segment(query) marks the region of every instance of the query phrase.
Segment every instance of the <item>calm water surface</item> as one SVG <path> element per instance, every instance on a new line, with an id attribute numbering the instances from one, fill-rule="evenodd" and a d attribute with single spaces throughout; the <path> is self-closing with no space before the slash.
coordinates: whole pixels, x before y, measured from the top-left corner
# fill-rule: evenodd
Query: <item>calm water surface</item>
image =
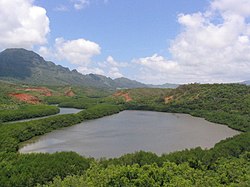
<path id="1" fill-rule="evenodd" d="M 83 110 L 82 109 L 68 108 L 59 108 L 60 110 L 61 111 L 57 114 L 55 115 L 68 114 L 74 114 L 79 112 Z"/>
<path id="2" fill-rule="evenodd" d="M 154 152 L 158 154 L 167 153 L 178 150 L 182 150 L 186 148 L 193 148 L 199 146 L 203 148 L 211 148 L 218 142 L 223 139 L 239 134 L 239 132 L 231 129 L 226 126 L 213 123 L 204 120 L 204 119 L 193 117 L 189 115 L 142 111 L 123 111 L 121 113 L 95 120 L 88 121 L 77 125 L 57 130 L 27 142 L 25 146 L 20 149 L 22 153 L 41 152 L 53 153 L 59 151 L 75 151 L 82 155 L 98 158 L 103 157 L 117 157 L 123 154 L 141 150 Z"/>
<path id="3" fill-rule="evenodd" d="M 21 122 L 30 121 L 39 119 L 43 119 L 48 117 L 64 114 L 74 114 L 79 112 L 83 109 L 68 108 L 59 108 L 60 110 L 61 111 L 57 114 L 50 115 L 42 117 L 30 118 L 31 119 L 18 120 L 10 122 L 7 123 L 12 123 Z"/>

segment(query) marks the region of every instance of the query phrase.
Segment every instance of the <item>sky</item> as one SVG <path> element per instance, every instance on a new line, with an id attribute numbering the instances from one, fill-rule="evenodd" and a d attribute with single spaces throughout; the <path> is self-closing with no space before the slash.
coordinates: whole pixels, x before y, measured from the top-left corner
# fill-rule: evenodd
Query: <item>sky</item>
<path id="1" fill-rule="evenodd" d="M 17 47 L 33 50 L 48 60 L 60 65 L 74 69 L 84 74 L 93 73 L 104 75 L 113 78 L 125 77 L 145 83 L 157 84 L 170 83 L 218 83 L 239 82 L 245 80 L 250 80 L 250 0 L 177 0 L 173 1 L 163 0 L 49 0 L 0 0 L 0 50 Z"/>

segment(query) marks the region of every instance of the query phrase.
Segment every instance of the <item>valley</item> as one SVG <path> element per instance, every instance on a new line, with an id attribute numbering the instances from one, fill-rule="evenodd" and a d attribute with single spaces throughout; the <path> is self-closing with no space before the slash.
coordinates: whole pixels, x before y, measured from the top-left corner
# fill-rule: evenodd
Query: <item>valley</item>
<path id="1" fill-rule="evenodd" d="M 236 84 L 215 84 L 209 85 L 193 84 L 180 86 L 176 89 L 142 88 L 117 90 L 89 88 L 78 86 L 43 86 L 43 90 L 51 94 L 46 94 L 39 88 L 42 86 L 1 82 L 1 105 L 0 116 L 5 116 L 0 119 L 5 123 L 0 124 L 0 154 L 1 166 L 0 181 L 3 186 L 27 186 L 46 185 L 51 186 L 68 184 L 87 184 L 91 186 L 96 186 L 96 178 L 100 178 L 100 183 L 106 185 L 106 181 L 116 181 L 122 184 L 121 177 L 127 177 L 133 167 L 137 180 L 146 181 L 139 177 L 144 172 L 152 181 L 146 184 L 151 184 L 161 181 L 167 184 L 179 184 L 180 180 L 178 177 L 183 178 L 184 186 L 203 185 L 217 186 L 222 185 L 244 185 L 248 183 L 249 167 L 250 136 L 249 131 L 249 109 L 250 88 L 244 85 Z M 17 152 L 24 142 L 45 134 L 49 136 L 49 132 L 56 133 L 56 129 L 78 128 L 80 123 L 84 131 L 94 127 L 99 137 L 105 136 L 105 130 L 112 132 L 106 126 L 112 123 L 119 133 L 125 133 L 122 129 L 129 128 L 128 134 L 106 142 L 110 146 L 122 138 L 128 138 L 132 141 L 124 146 L 117 144 L 119 148 L 113 150 L 122 151 L 118 154 L 111 155 L 111 150 L 107 149 L 107 153 L 96 145 L 94 150 L 100 151 L 99 155 L 85 154 L 81 156 L 73 152 L 41 153 L 33 153 L 25 154 Z M 203 146 L 199 144 L 195 144 L 190 147 L 188 145 L 167 151 L 170 147 L 163 141 L 171 141 L 178 144 L 178 140 L 167 139 L 175 133 L 176 124 L 171 134 L 171 129 L 164 130 L 157 127 L 159 118 L 150 117 L 149 113 L 141 113 L 144 111 L 150 111 L 173 113 L 184 113 L 203 118 L 209 121 L 226 125 L 241 132 L 230 134 L 234 137 L 225 139 L 228 135 L 221 139 L 213 138 L 213 132 L 219 130 L 212 130 L 210 136 L 205 129 L 208 140 L 204 139 L 204 143 L 213 142 L 210 146 Z M 116 121 L 114 115 L 107 118 L 100 118 L 121 112 L 119 115 L 125 114 L 121 111 L 134 113 L 134 110 L 150 118 L 145 120 L 150 124 L 154 124 L 151 130 L 143 126 L 138 127 L 133 130 L 133 124 L 146 124 L 146 122 L 132 122 L 133 117 L 127 117 L 121 121 Z M 10 122 L 19 119 L 24 119 L 44 116 L 59 113 L 58 107 L 76 108 L 83 110 L 75 114 L 63 114 L 25 122 Z M 182 174 L 175 174 L 169 182 L 154 177 L 145 171 L 146 167 L 161 176 L 160 172 L 167 169 L 170 173 L 182 170 Z M 206 136 L 195 131 L 203 125 L 199 121 L 196 127 L 186 127 L 187 131 L 195 134 L 183 141 L 189 143 L 193 140 L 197 143 L 201 141 L 193 139 L 196 135 Z M 14 97 L 13 94 L 27 94 L 37 98 L 39 102 L 33 103 Z M 89 144 L 92 149 L 91 142 L 95 142 L 98 137 L 80 134 L 86 138 L 81 144 Z M 222 170 L 218 168 L 232 167 L 236 165 L 240 166 L 234 169 L 233 180 L 231 175 L 224 174 L 232 169 Z M 94 126 L 92 119 L 112 119 L 106 122 L 100 122 L 101 126 Z M 166 136 L 166 139 L 154 141 L 148 137 Z M 143 145 L 137 144 L 133 140 L 141 136 L 145 138 L 137 141 L 146 143 Z M 88 158 L 88 156 L 101 157 L 106 156 L 107 158 L 98 159 Z M 129 144 L 137 146 L 137 149 L 127 149 Z M 168 117 L 162 121 L 162 128 L 166 128 L 164 120 L 172 120 Z M 56 143 L 54 138 L 44 141 L 48 143 Z M 178 120 L 182 119 L 182 114 L 174 114 Z M 133 180 L 128 178 L 127 185 L 134 184 Z M 53 107 L 53 113 L 47 113 L 49 107 Z M 112 133 L 106 135 L 108 139 L 116 135 Z M 117 175 L 108 175 L 111 171 L 116 171 Z M 151 144 L 152 148 L 148 149 L 142 147 Z M 65 151 L 57 149 L 47 152 Z M 178 139 L 185 137 L 185 131 Z M 72 148 L 76 146 L 72 142 L 69 146 Z M 222 125 L 217 124 L 218 127 L 224 129 Z M 189 125 L 195 125 L 193 120 Z M 65 136 L 58 134 L 59 138 Z M 80 136 L 75 134 L 75 139 Z M 105 139 L 100 139 L 103 144 Z M 84 152 L 84 147 L 79 149 Z M 131 137 L 135 132 L 139 133 Z M 166 168 L 172 167 L 172 171 Z M 207 177 L 211 180 L 203 180 Z M 77 151 L 72 149 L 66 151 Z M 26 168 L 24 172 L 23 165 Z M 17 115 L 21 110 L 21 114 Z"/>
<path id="2" fill-rule="evenodd" d="M 250 187 L 250 0 L 179 0 L 175 1 L 153 0 L 122 1 L 108 0 L 0 0 L 0 187 Z"/>
<path id="3" fill-rule="evenodd" d="M 42 57 L 33 52 L 22 49 L 10 49 L 0 53 L 0 168 L 0 186 L 6 187 L 19 186 L 121 186 L 238 186 L 248 186 L 249 182 L 250 170 L 250 87 L 244 84 L 191 84 L 181 85 L 163 84 L 167 87 L 147 85 L 124 78 L 114 80 L 107 77 L 93 74 L 84 75 L 44 60 Z M 14 65 L 19 62 L 23 63 L 19 73 L 6 64 Z"/>

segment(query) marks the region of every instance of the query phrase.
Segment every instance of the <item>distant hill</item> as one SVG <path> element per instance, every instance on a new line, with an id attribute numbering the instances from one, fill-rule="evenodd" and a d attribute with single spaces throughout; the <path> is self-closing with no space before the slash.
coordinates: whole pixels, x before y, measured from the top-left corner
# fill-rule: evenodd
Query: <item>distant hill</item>
<path id="1" fill-rule="evenodd" d="M 89 87 L 124 88 L 128 88 L 141 87 L 145 86 L 144 84 L 124 78 L 121 78 L 113 80 L 110 78 L 100 75 L 92 74 L 84 75 L 80 73 L 75 70 L 72 71 L 60 65 L 56 65 L 52 62 L 46 61 L 39 55 L 34 52 L 19 48 L 14 48 L 10 49 L 7 49 L 0 53 L 0 80 L 12 81 L 20 83 L 24 83 L 42 85 L 76 85 Z"/>
<path id="2" fill-rule="evenodd" d="M 115 84 L 116 82 L 117 88 L 139 88 L 148 87 L 148 85 L 144 84 L 134 80 L 131 80 L 127 78 L 121 77 L 123 78 L 120 78 L 114 79 Z"/>
<path id="3" fill-rule="evenodd" d="M 250 80 L 242 82 L 242 84 L 250 85 Z"/>
<path id="4" fill-rule="evenodd" d="M 158 85 L 148 84 L 147 86 L 151 88 L 176 88 L 181 85 L 177 84 L 165 83 L 166 84 Z"/>
<path id="5" fill-rule="evenodd" d="M 119 88 L 140 88 L 144 87 L 165 88 L 173 88 L 178 87 L 174 84 L 154 85 L 148 85 L 132 80 L 122 77 L 123 78 L 112 79 L 108 77 L 100 75 L 94 74 L 90 74 L 84 75 L 74 70 L 71 71 L 70 69 L 54 63 L 46 60 L 35 52 L 20 48 L 13 48 L 4 50 L 0 54 L 0 80 L 10 81 L 20 83 L 24 83 L 36 85 L 76 85 L 88 87 L 110 88 L 114 89 Z"/>

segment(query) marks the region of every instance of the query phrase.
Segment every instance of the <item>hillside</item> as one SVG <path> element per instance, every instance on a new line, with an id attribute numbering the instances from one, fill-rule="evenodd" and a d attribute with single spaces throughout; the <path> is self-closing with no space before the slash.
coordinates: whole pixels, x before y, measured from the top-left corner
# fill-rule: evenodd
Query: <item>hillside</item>
<path id="1" fill-rule="evenodd" d="M 94 74 L 90 74 L 84 75 L 74 70 L 71 71 L 69 68 L 64 67 L 60 65 L 57 65 L 52 62 L 44 60 L 44 58 L 32 51 L 30 51 L 20 48 L 14 48 L 10 49 L 6 49 L 0 53 L 0 80 L 10 81 L 18 83 L 23 83 L 37 85 L 54 85 L 52 86 L 72 85 L 88 87 L 109 88 L 113 89 L 120 88 L 135 88 L 150 87 L 169 88 L 173 88 L 178 87 L 174 84 L 154 85 L 148 85 L 132 80 L 122 77 L 123 78 L 112 79 L 108 77 L 100 75 Z"/>
<path id="2" fill-rule="evenodd" d="M 52 62 L 43 60 L 44 58 L 34 52 L 23 49 L 7 49 L 0 53 L 0 79 L 3 80 L 13 81 L 19 83 L 24 83 L 36 85 L 75 85 L 89 87 L 112 88 L 127 88 L 142 87 L 147 85 L 145 85 L 128 79 L 122 78 L 114 80 L 110 78 L 104 76 L 93 74 L 84 75 L 80 73 L 75 70 L 71 71 L 67 68 L 57 65 Z"/>
<path id="3" fill-rule="evenodd" d="M 249 106 L 250 102 L 250 87 L 245 85 L 239 84 L 191 84 L 189 85 L 182 85 L 175 89 L 165 89 L 165 93 L 162 91 L 160 92 L 154 89 L 144 89 L 144 91 L 138 91 L 141 89 L 131 89 L 125 90 L 123 94 L 129 94 L 133 102 L 126 103 L 130 109 L 156 110 L 158 111 L 180 113 L 187 113 L 196 116 L 205 118 L 208 120 L 213 122 L 225 124 L 232 128 L 243 131 L 250 131 L 250 118 L 249 116 L 250 110 Z M 158 92 L 158 96 L 154 95 Z"/>
<path id="4" fill-rule="evenodd" d="M 101 96 L 98 90 L 90 90 L 78 87 L 47 87 L 52 92 L 50 97 L 37 92 L 39 87 L 21 87 L 17 85 L 0 83 L 2 88 L 0 97 L 3 107 L 14 106 L 8 109 L 11 114 L 15 114 L 15 106 L 19 107 L 20 103 L 7 95 L 11 92 L 24 93 L 43 98 L 43 102 L 58 104 L 62 106 L 86 108 L 77 114 L 71 114 L 55 116 L 44 119 L 22 123 L 0 124 L 0 164 L 2 168 L 0 175 L 1 186 L 108 186 L 207 186 L 249 186 L 250 166 L 249 158 L 250 144 L 250 120 L 249 116 L 250 86 L 238 84 L 221 84 L 207 85 L 193 84 L 180 86 L 176 89 L 161 89 L 145 88 L 118 90 L 115 94 L 109 94 Z M 197 148 L 175 152 L 158 156 L 154 153 L 141 151 L 124 155 L 119 158 L 95 160 L 91 158 L 85 158 L 73 152 L 60 152 L 52 154 L 35 153 L 31 154 L 19 154 L 18 149 L 24 141 L 60 128 L 70 126 L 90 119 L 94 119 L 113 114 L 125 109 L 142 109 L 172 112 L 188 113 L 194 115 L 203 117 L 210 121 L 214 121 L 242 131 L 239 135 L 229 138 L 218 143 L 212 149 L 205 149 Z M 64 96 L 70 90 L 74 92 L 75 96 Z M 130 100 L 124 101 L 124 96 L 129 96 Z M 35 108 L 26 108 L 26 112 L 33 110 Z"/>
<path id="5" fill-rule="evenodd" d="M 153 88 L 176 88 L 181 85 L 177 84 L 165 83 L 166 84 L 158 85 L 149 84 L 148 87 Z"/>
<path id="6" fill-rule="evenodd" d="M 114 81 L 118 87 L 119 88 L 139 88 L 148 87 L 148 85 L 144 84 L 134 80 L 132 80 L 122 77 L 123 78 L 118 78 L 114 79 Z"/>
<path id="7" fill-rule="evenodd" d="M 244 81 L 243 84 L 250 85 L 250 80 L 246 81 Z"/>

